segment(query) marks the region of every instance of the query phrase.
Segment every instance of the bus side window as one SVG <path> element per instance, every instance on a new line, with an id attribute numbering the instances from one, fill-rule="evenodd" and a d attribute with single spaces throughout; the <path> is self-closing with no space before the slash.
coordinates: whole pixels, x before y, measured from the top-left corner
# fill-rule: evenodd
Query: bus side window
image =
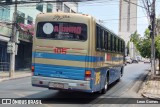
<path id="1" fill-rule="evenodd" d="M 105 39 L 104 30 L 102 30 L 102 50 L 105 50 Z"/>
<path id="2" fill-rule="evenodd" d="M 96 49 L 99 50 L 100 50 L 100 27 L 98 26 L 96 26 Z"/>
<path id="3" fill-rule="evenodd" d="M 125 50 L 125 42 L 123 40 L 122 47 L 122 51 L 124 54 Z"/>
<path id="4" fill-rule="evenodd" d="M 103 30 L 104 29 L 100 28 L 100 44 L 99 42 L 100 46 L 100 50 L 104 49 L 103 48 Z"/>
<path id="5" fill-rule="evenodd" d="M 104 31 L 104 44 L 105 50 L 108 50 L 108 41 L 107 43 L 108 39 L 108 32 Z"/>
<path id="6" fill-rule="evenodd" d="M 110 43 L 111 45 L 110 40 L 110 34 L 108 32 L 108 42 L 107 40 L 108 44 L 108 50 L 112 49 L 111 48 L 111 47 Z"/>
<path id="7" fill-rule="evenodd" d="M 114 37 L 114 50 L 116 53 L 116 37 Z"/>
<path id="8" fill-rule="evenodd" d="M 120 40 L 119 45 L 120 48 L 119 49 L 120 54 L 122 51 L 122 40 Z"/>
<path id="9" fill-rule="evenodd" d="M 123 54 L 124 50 L 124 42 L 122 40 L 122 49 L 121 51 Z"/>
<path id="10" fill-rule="evenodd" d="M 112 51 L 115 51 L 115 48 L 114 43 L 115 45 L 114 40 L 114 34 L 112 37 Z"/>
<path id="11" fill-rule="evenodd" d="M 116 52 L 118 52 L 118 38 L 116 38 Z"/>
<path id="12" fill-rule="evenodd" d="M 118 52 L 120 52 L 120 48 L 119 47 L 120 47 L 119 42 L 120 44 L 120 40 L 118 39 Z"/>
<path id="13" fill-rule="evenodd" d="M 112 33 L 111 35 L 110 33 L 110 50 L 113 51 L 112 45 L 113 45 L 112 41 L 113 37 Z"/>

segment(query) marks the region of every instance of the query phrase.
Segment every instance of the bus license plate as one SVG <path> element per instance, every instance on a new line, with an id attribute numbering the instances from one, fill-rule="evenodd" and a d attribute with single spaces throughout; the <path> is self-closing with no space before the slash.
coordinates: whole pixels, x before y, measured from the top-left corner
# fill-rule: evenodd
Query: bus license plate
<path id="1" fill-rule="evenodd" d="M 49 83 L 49 87 L 52 88 L 59 88 L 63 89 L 64 88 L 64 84 L 60 83 Z"/>

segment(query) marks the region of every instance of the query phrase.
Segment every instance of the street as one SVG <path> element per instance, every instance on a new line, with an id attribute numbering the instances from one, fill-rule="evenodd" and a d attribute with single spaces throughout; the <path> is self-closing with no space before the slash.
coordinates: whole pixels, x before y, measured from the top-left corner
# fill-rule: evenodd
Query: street
<path id="1" fill-rule="evenodd" d="M 32 87 L 31 84 L 31 77 L 29 77 L 18 79 L 0 82 L 0 94 L 1 98 L 45 98 L 51 98 L 55 99 L 58 98 L 60 99 L 55 101 L 57 101 L 56 104 L 62 104 L 71 103 L 71 104 L 75 103 L 79 103 L 79 99 L 85 98 L 89 98 L 87 99 L 88 104 L 93 105 L 99 103 L 97 106 L 103 105 L 99 102 L 103 102 L 103 98 L 143 98 L 136 92 L 138 91 L 145 76 L 148 72 L 148 68 L 151 66 L 149 64 L 145 64 L 141 62 L 139 63 L 127 64 L 127 66 L 125 66 L 124 73 L 123 77 L 121 78 L 120 82 L 117 82 L 109 86 L 109 88 L 106 94 L 105 95 L 101 95 L 97 93 L 92 94 L 88 93 L 76 92 L 70 92 L 53 90 L 49 90 L 45 88 Z M 60 98 L 78 98 L 77 102 L 70 102 L 62 101 Z M 40 107 L 48 107 L 51 106 L 47 104 L 44 105 L 40 105 Z M 121 102 L 116 101 L 117 104 Z M 27 107 L 30 107 L 26 105 L 24 105 Z M 33 106 L 37 106 L 39 105 L 35 105 Z M 16 107 L 18 106 L 16 105 L 15 105 Z"/>

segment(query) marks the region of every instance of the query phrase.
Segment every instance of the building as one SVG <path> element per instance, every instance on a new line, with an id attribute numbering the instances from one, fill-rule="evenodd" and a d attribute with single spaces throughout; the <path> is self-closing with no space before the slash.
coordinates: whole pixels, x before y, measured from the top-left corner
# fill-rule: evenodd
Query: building
<path id="1" fill-rule="evenodd" d="M 16 56 L 15 67 L 17 69 L 21 69 L 30 68 L 31 64 L 32 48 L 32 33 L 28 31 L 30 30 L 25 30 L 24 27 L 32 25 L 34 25 L 37 14 L 42 13 L 62 11 L 67 12 L 71 12 L 76 13 L 78 10 L 78 3 L 76 2 L 70 2 L 72 3 L 66 2 L 62 3 L 58 2 L 59 3 L 43 3 L 35 4 L 37 3 L 27 4 L 19 4 L 17 10 L 17 19 L 19 35 L 19 39 L 20 43 L 18 45 L 18 51 Z M 7 71 L 9 70 L 10 58 L 10 54 L 7 53 L 7 43 L 10 41 L 11 31 L 12 26 L 11 26 L 13 15 L 14 9 L 14 5 L 6 6 L 6 5 L 4 6 L 0 5 L 0 71 Z"/>
<path id="2" fill-rule="evenodd" d="M 127 47 L 127 44 L 130 40 L 130 35 L 134 33 L 136 30 L 137 32 L 137 6 L 133 4 L 137 4 L 138 2 L 138 0 L 128 0 L 128 2 L 124 1 L 125 0 L 120 0 L 120 4 L 119 8 L 120 6 L 119 13 L 119 33 L 120 37 L 122 37 L 125 41 Z M 134 43 L 130 43 L 130 55 L 131 57 L 135 57 L 135 48 L 133 44 Z"/>

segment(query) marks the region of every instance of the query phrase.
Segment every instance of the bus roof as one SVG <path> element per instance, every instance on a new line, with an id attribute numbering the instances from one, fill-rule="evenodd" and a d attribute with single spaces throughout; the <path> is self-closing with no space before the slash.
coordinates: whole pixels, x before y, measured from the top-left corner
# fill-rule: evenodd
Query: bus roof
<path id="1" fill-rule="evenodd" d="M 61 15 L 59 16 L 63 15 L 67 15 L 77 17 L 82 17 L 87 19 L 92 18 L 94 18 L 90 15 L 86 14 L 75 13 L 71 13 L 59 12 L 55 12 L 51 13 L 41 13 L 37 15 L 37 18 L 42 17 L 44 15 L 52 16 L 53 15 Z"/>

